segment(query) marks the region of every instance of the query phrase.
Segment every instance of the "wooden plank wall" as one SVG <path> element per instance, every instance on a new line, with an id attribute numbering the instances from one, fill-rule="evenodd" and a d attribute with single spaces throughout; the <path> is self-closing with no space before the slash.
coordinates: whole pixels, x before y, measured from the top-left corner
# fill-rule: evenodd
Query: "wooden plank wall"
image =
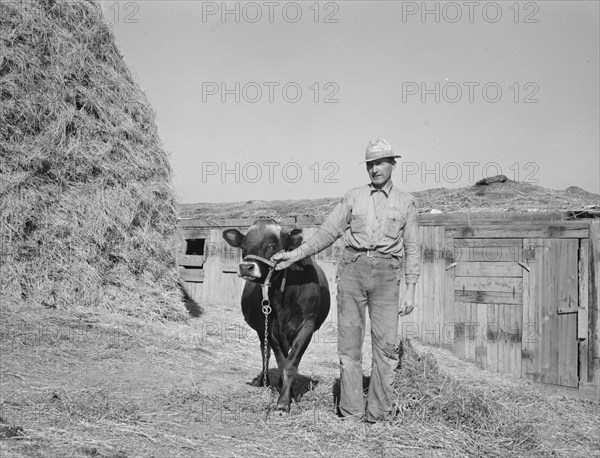
<path id="1" fill-rule="evenodd" d="M 588 381 L 595 385 L 600 385 L 600 298 L 598 289 L 600 288 L 600 221 L 592 221 L 590 225 L 589 254 L 590 259 L 589 266 L 588 302 L 589 312 L 588 316 L 589 336 Z"/>
<path id="2" fill-rule="evenodd" d="M 443 226 L 419 226 L 419 232 L 421 247 L 422 270 L 416 288 L 416 307 L 410 315 L 400 318 L 399 325 L 400 335 L 406 338 L 413 338 L 432 345 L 443 345 L 448 339 L 444 335 L 446 321 L 444 304 L 445 278 L 445 230 Z M 402 298 L 405 290 L 405 282 L 401 281 L 400 297 Z"/>
<path id="3" fill-rule="evenodd" d="M 528 274 L 517 264 L 505 258 L 483 266 L 478 257 L 490 255 L 472 249 L 468 250 L 469 258 L 446 270 L 454 262 L 462 256 L 470 238 L 495 238 L 499 243 L 513 245 L 516 238 L 523 238 L 523 247 L 543 245 L 550 238 L 566 238 L 579 239 L 579 299 L 580 313 L 563 317 L 577 320 L 577 330 L 580 374 L 591 384 L 600 385 L 600 332 L 598 287 L 600 283 L 600 221 L 565 221 L 558 217 L 551 222 L 538 220 L 539 216 L 513 223 L 499 224 L 485 218 L 475 224 L 462 215 L 453 220 L 448 214 L 441 218 L 436 215 L 420 215 L 423 270 L 417 285 L 417 307 L 412 314 L 399 320 L 401 335 L 434 345 L 450 348 L 457 356 L 474 361 L 481 368 L 541 380 L 540 364 L 544 364 L 544 353 L 552 350 L 540 347 L 543 317 L 539 307 L 533 307 L 548 280 L 543 273 Z M 180 230 L 184 238 L 206 237 L 212 251 L 205 256 L 203 282 L 185 283 L 189 294 L 201 303 L 238 307 L 244 282 L 230 268 L 234 263 L 221 236 L 223 227 L 199 228 L 189 221 Z M 337 322 L 337 294 L 336 271 L 342 246 L 339 240 L 334 246 L 316 256 L 316 260 L 326 273 L 330 286 L 332 307 L 326 322 L 334 326 Z M 457 290 L 480 291 L 489 283 L 486 277 L 505 277 L 506 287 L 512 293 L 497 303 L 480 295 L 456 297 Z M 309 238 L 316 230 L 311 221 L 301 223 L 305 239 Z M 234 220 L 240 230 L 245 231 L 244 221 Z M 514 255 L 509 250 L 501 250 L 500 257 Z M 558 377 L 572 378 L 572 374 L 562 373 Z M 334 327 L 328 333 L 335 336 Z M 405 290 L 402 281 L 401 296 Z M 522 254 L 527 259 L 526 248 Z"/>

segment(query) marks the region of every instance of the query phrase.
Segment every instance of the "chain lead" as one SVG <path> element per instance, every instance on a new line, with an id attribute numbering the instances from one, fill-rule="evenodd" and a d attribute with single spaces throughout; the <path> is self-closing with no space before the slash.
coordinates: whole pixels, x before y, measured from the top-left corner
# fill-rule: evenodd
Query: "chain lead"
<path id="1" fill-rule="evenodd" d="M 267 378 L 268 356 L 268 317 L 271 312 L 271 308 L 269 299 L 264 299 L 262 302 L 262 310 L 264 314 L 265 318 L 265 329 L 264 340 L 263 363 L 263 385 L 267 388 Z"/>

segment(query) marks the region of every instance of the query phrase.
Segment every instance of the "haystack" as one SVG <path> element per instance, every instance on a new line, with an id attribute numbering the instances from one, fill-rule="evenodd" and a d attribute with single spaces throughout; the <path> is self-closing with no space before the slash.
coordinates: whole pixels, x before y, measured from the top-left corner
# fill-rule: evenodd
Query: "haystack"
<path id="1" fill-rule="evenodd" d="M 2 252 L 0 271 L 2 300 L 57 308 L 98 307 L 122 311 L 129 314 L 179 319 L 186 316 L 177 286 L 176 253 L 176 199 L 171 185 L 172 173 L 168 157 L 159 140 L 154 114 L 145 96 L 132 77 L 97 4 L 87 1 L 28 0 L 0 3 L 0 89 L 2 104 L 0 115 L 0 240 Z"/>

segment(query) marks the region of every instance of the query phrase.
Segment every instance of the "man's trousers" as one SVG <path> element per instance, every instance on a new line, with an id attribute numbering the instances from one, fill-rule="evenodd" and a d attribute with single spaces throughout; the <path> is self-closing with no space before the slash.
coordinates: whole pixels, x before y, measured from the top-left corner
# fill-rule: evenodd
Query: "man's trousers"
<path id="1" fill-rule="evenodd" d="M 372 257 L 345 250 L 338 268 L 338 289 L 337 296 L 338 318 L 338 353 L 341 365 L 339 410 L 342 416 L 360 418 L 364 412 L 362 385 L 362 349 L 365 327 L 365 311 L 367 307 L 371 323 L 372 353 L 372 365 L 365 420 L 371 422 L 390 419 L 393 407 L 393 386 L 395 373 L 399 360 L 397 347 L 398 343 L 399 286 L 402 275 L 402 259 Z"/>

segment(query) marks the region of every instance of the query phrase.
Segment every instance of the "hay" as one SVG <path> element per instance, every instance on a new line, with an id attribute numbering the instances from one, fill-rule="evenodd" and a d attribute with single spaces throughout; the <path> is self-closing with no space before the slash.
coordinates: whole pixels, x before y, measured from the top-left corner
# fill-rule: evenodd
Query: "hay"
<path id="1" fill-rule="evenodd" d="M 247 385 L 261 368 L 259 341 L 255 333 L 225 336 L 214 328 L 231 330 L 242 319 L 240 310 L 207 308 L 202 320 L 182 322 L 147 322 L 134 317 L 104 313 L 90 320 L 74 317 L 69 311 L 41 310 L 10 311 L 0 307 L 0 350 L 4 358 L 0 414 L 7 428 L 22 428 L 25 436 L 1 441 L 3 456 L 215 456 L 248 457 L 271 456 L 354 456 L 482 457 L 598 456 L 598 404 L 578 400 L 575 391 L 562 389 L 549 396 L 545 386 L 481 370 L 444 350 L 411 343 L 414 352 L 405 345 L 396 379 L 396 417 L 392 422 L 373 424 L 343 422 L 335 415 L 336 385 L 339 392 L 337 345 L 323 339 L 312 342 L 303 358 L 295 387 L 301 398 L 292 404 L 290 414 L 282 415 L 274 411 L 278 396 L 275 391 Z M 272 381 L 276 383 L 280 374 L 272 368 Z"/>
<path id="2" fill-rule="evenodd" d="M 401 364 L 395 379 L 396 416 L 394 421 L 398 426 L 407 422 L 434 425 L 454 432 L 459 441 L 461 451 L 472 456 L 504 456 L 508 453 L 539 451 L 539 441 L 532 425 L 525 421 L 517 421 L 514 410 L 503 403 L 501 397 L 493 396 L 483 390 L 469 388 L 440 371 L 437 361 L 430 353 L 417 354 L 408 340 L 403 340 L 401 348 Z"/>
<path id="3" fill-rule="evenodd" d="M 121 311 L 130 314 L 179 319 L 185 318 L 176 279 L 176 200 L 171 184 L 172 173 L 168 158 L 160 143 L 152 109 L 128 70 L 97 4 L 85 0 L 71 1 L 38 0 L 14 3 L 0 2 L 0 27 L 2 31 L 0 86 L 3 108 L 0 114 L 0 241 L 2 252 L 0 293 L 5 301 L 39 304 L 52 308 L 97 307 Z"/>

